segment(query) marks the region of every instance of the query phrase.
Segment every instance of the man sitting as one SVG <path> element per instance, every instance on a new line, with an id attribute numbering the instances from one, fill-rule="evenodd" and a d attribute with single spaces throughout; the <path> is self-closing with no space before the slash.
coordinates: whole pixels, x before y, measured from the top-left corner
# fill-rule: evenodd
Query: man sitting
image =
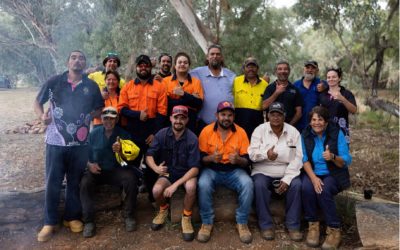
<path id="1" fill-rule="evenodd" d="M 286 227 L 288 228 L 290 238 L 295 241 L 299 241 L 303 238 L 300 232 L 301 198 L 301 181 L 299 176 L 302 165 L 302 152 L 300 135 L 296 128 L 285 122 L 285 110 L 283 104 L 275 102 L 270 105 L 268 113 L 268 118 L 269 122 L 259 125 L 253 132 L 250 146 L 248 150 L 249 156 L 253 162 L 252 177 L 254 182 L 256 210 L 258 218 L 258 222 L 261 232 L 262 237 L 267 240 L 274 240 L 274 228 L 269 207 L 270 200 L 272 192 L 271 190 L 273 181 L 278 182 L 275 192 L 279 195 L 285 194 L 286 198 Z"/>
<path id="2" fill-rule="evenodd" d="M 204 165 L 198 182 L 199 196 L 199 206 L 202 225 L 197 237 L 198 241 L 203 242 L 207 242 L 210 238 L 214 220 L 213 199 L 213 194 L 217 186 L 221 185 L 233 190 L 238 194 L 238 202 L 239 206 L 236 211 L 236 215 L 237 229 L 239 233 L 240 239 L 243 243 L 251 243 L 252 237 L 247 225 L 249 213 L 253 198 L 253 183 L 246 170 L 249 164 L 247 150 L 249 143 L 246 133 L 242 128 L 234 123 L 234 105 L 226 100 L 218 104 L 216 116 L 217 121 L 205 127 L 200 134 L 199 138 L 199 142 L 203 165 Z"/>
<path id="3" fill-rule="evenodd" d="M 172 108 L 172 115 L 170 116 L 171 126 L 160 130 L 155 136 L 153 141 L 147 152 L 146 161 L 149 167 L 151 167 L 159 176 L 152 190 L 155 199 L 160 209 L 151 226 L 152 230 L 157 230 L 162 227 L 168 215 L 168 204 L 166 199 L 172 197 L 179 186 L 183 185 L 186 191 L 184 199 L 182 221 L 182 233 L 184 241 L 192 241 L 194 237 L 194 232 L 191 221 L 192 209 L 196 196 L 197 175 L 199 171 L 200 161 L 200 155 L 198 147 L 198 141 L 195 134 L 185 127 L 188 122 L 188 107 L 179 105 Z"/>
<path id="4" fill-rule="evenodd" d="M 106 184 L 123 187 L 125 194 L 124 204 L 125 204 L 124 214 L 125 220 L 125 230 L 129 232 L 136 230 L 136 223 L 134 216 L 136 205 L 138 189 L 138 179 L 135 174 L 133 167 L 123 167 L 117 162 L 115 153 L 119 153 L 124 158 L 121 148 L 120 139 L 130 139 L 129 134 L 125 131 L 116 125 L 118 117 L 116 108 L 110 106 L 103 109 L 101 116 L 103 124 L 93 129 L 89 136 L 89 160 L 87 164 L 87 170 L 82 178 L 80 185 L 80 197 L 82 205 L 84 226 L 83 237 L 94 237 L 96 228 L 94 220 L 95 218 L 95 211 L 93 198 L 95 194 L 95 189 L 97 184 Z"/>

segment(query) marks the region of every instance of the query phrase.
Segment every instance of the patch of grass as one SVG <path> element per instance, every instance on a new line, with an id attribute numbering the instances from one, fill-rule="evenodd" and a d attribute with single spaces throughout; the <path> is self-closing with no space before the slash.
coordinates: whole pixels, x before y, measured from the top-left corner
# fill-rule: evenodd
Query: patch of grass
<path id="1" fill-rule="evenodd" d="M 399 129 L 399 119 L 394 116 L 393 116 L 381 111 L 374 111 L 368 110 L 359 114 L 358 114 L 356 123 L 355 124 L 355 128 L 370 128 L 378 130 L 393 131 L 398 131 Z"/>

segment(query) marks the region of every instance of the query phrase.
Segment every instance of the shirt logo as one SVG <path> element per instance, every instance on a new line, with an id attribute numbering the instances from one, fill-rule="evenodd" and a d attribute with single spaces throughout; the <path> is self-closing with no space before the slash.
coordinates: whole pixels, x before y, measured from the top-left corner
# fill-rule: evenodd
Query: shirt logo
<path id="1" fill-rule="evenodd" d="M 86 86 L 83 90 L 84 95 L 88 95 L 89 94 L 89 90 Z"/>

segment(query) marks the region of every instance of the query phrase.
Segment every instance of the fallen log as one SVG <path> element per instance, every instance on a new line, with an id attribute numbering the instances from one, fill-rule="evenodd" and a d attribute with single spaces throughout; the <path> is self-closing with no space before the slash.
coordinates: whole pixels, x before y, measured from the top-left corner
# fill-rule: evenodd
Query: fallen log
<path id="1" fill-rule="evenodd" d="M 379 109 L 384 111 L 388 113 L 397 117 L 399 117 L 399 105 L 396 104 L 391 102 L 376 98 L 377 97 L 368 97 L 366 100 L 366 105 L 370 106 L 371 108 L 375 110 Z"/>
<path id="2" fill-rule="evenodd" d="M 45 197 L 44 188 L 39 188 L 30 192 L 0 192 L 0 209 L 1 213 L 0 220 L 0 232 L 18 231 L 33 228 L 37 228 L 43 224 L 44 198 Z M 122 193 L 120 188 L 106 185 L 102 185 L 97 188 L 97 192 L 94 198 L 96 211 L 101 211 L 114 209 L 120 207 L 122 203 L 121 194 Z M 64 196 L 64 188 L 61 193 L 59 211 L 61 216 L 64 209 Z"/>

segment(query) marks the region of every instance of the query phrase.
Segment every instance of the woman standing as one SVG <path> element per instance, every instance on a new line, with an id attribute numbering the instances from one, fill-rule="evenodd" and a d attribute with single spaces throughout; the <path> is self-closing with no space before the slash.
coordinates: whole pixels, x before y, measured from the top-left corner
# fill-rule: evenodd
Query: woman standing
<path id="1" fill-rule="evenodd" d="M 334 196 L 350 186 L 350 180 L 348 168 L 352 160 L 345 137 L 341 129 L 335 123 L 329 123 L 329 113 L 327 109 L 320 106 L 315 106 L 310 113 L 310 125 L 303 130 L 302 137 L 303 159 L 303 166 L 305 173 L 302 177 L 302 197 L 304 212 L 304 218 L 309 222 L 309 227 L 306 242 L 308 246 L 315 247 L 319 245 L 319 234 L 318 207 L 322 210 L 327 226 L 327 235 L 321 249 L 336 249 L 340 243 L 341 239 L 341 234 L 340 229 L 341 223 L 337 214 Z"/>
<path id="2" fill-rule="evenodd" d="M 319 99 L 321 106 L 325 107 L 329 110 L 330 120 L 339 125 L 339 126 L 343 131 L 345 135 L 347 143 L 350 143 L 349 130 L 348 114 L 351 113 L 353 114 L 357 112 L 357 107 L 355 98 L 352 92 L 346 89 L 342 86 L 340 84 L 342 76 L 342 72 L 341 68 L 331 68 L 327 70 L 327 80 L 329 88 L 320 94 Z"/>
<path id="3" fill-rule="evenodd" d="M 119 95 L 120 91 L 119 82 L 120 84 L 120 76 L 118 72 L 116 71 L 110 70 L 108 71 L 107 71 L 105 75 L 105 79 L 106 87 L 102 90 L 105 107 L 112 106 L 112 107 L 117 108 Z M 98 118 L 94 118 L 93 123 L 94 127 L 102 124 L 101 118 L 100 117 Z"/>
<path id="4" fill-rule="evenodd" d="M 197 114 L 200 109 L 202 105 L 203 99 L 203 91 L 200 80 L 190 75 L 189 72 L 191 61 L 189 55 L 183 52 L 178 52 L 174 58 L 173 75 L 163 79 L 163 83 L 165 84 L 167 92 L 168 100 L 168 116 L 170 116 L 174 106 L 181 105 L 188 107 L 189 113 L 189 119 L 187 127 L 194 132 L 196 127 Z"/>

